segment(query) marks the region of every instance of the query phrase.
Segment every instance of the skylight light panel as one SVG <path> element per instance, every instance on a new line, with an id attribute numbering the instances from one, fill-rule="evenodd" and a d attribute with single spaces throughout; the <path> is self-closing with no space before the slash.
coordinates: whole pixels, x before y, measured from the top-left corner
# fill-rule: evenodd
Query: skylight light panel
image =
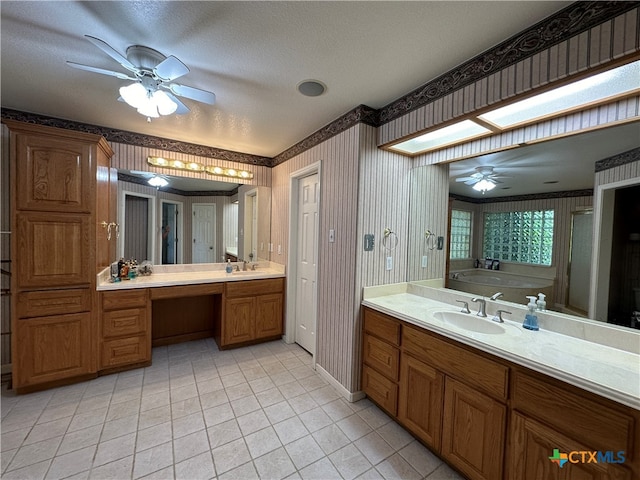
<path id="1" fill-rule="evenodd" d="M 491 131 L 470 120 L 466 120 L 451 125 L 397 144 L 389 148 L 405 153 L 414 154 L 465 140 L 469 140 L 482 134 L 489 133 Z"/>
<path id="2" fill-rule="evenodd" d="M 502 128 L 510 127 L 517 124 L 531 122 L 539 118 L 552 115 L 569 110 L 578 109 L 592 103 L 599 102 L 605 99 L 640 90 L 640 60 L 632 63 L 598 74 L 512 104 L 491 111 L 477 117 L 492 123 Z"/>

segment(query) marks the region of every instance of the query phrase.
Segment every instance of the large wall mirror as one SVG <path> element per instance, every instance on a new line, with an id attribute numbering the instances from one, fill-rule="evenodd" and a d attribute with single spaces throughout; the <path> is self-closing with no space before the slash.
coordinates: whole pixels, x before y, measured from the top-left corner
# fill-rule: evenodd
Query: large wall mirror
<path id="1" fill-rule="evenodd" d="M 118 170 L 118 221 L 120 225 L 120 235 L 117 246 L 117 256 L 140 261 L 148 260 L 155 264 L 217 263 L 227 261 L 257 261 L 270 259 L 268 240 L 270 236 L 270 188 L 168 175 L 160 175 L 168 184 L 157 188 L 149 184 L 149 180 L 156 175 L 149 172 Z"/>
<path id="2" fill-rule="evenodd" d="M 488 296 L 502 291 L 504 300 L 524 305 L 527 301 L 525 296 L 543 293 L 547 298 L 547 308 L 571 315 L 596 318 L 590 289 L 593 263 L 592 248 L 598 235 L 606 237 L 611 250 L 606 266 L 601 255 L 599 270 L 607 269 L 609 281 L 608 293 L 598 294 L 600 305 L 597 319 L 620 325 L 638 327 L 631 315 L 640 309 L 640 178 L 628 180 L 611 195 L 610 224 L 600 230 L 594 226 L 594 195 L 595 163 L 640 147 L 640 122 L 617 126 L 445 164 L 419 167 L 412 171 L 412 176 L 423 176 L 422 169 L 442 169 L 448 172 L 449 207 L 448 220 L 450 231 L 445 236 L 442 273 L 447 288 Z M 412 182 L 411 205 L 423 203 L 430 195 L 422 182 Z M 420 275 L 419 256 L 414 254 L 409 261 L 410 281 L 421 280 Z M 426 242 L 422 236 L 413 235 L 409 252 L 421 251 L 417 244 Z M 494 185 L 487 191 L 476 185 L 483 179 Z M 410 223 L 420 223 L 412 214 Z"/>

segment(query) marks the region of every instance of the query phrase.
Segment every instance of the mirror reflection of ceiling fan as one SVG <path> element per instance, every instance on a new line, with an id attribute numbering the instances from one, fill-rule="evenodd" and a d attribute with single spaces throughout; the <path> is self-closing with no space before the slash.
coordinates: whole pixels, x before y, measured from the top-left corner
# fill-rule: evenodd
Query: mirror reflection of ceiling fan
<path id="1" fill-rule="evenodd" d="M 499 179 L 510 178 L 508 175 L 500 175 L 494 172 L 494 166 L 480 166 L 475 168 L 475 173 L 462 177 L 458 177 L 454 180 L 457 182 L 463 182 L 467 185 L 471 185 L 474 190 L 484 193 L 493 189 L 498 184 L 502 183 Z"/>
<path id="2" fill-rule="evenodd" d="M 67 65 L 78 69 L 110 76 L 134 82 L 119 89 L 120 99 L 136 109 L 139 113 L 147 117 L 148 121 L 161 115 L 180 114 L 187 114 L 190 110 L 177 96 L 211 105 L 215 102 L 215 93 L 184 85 L 173 83 L 174 80 L 189 73 L 190 69 L 174 56 L 165 56 L 159 52 L 148 47 L 137 45 L 129 46 L 126 51 L 126 57 L 102 40 L 85 34 L 87 39 L 120 64 L 131 73 L 124 73 L 108 70 L 67 61 Z"/>

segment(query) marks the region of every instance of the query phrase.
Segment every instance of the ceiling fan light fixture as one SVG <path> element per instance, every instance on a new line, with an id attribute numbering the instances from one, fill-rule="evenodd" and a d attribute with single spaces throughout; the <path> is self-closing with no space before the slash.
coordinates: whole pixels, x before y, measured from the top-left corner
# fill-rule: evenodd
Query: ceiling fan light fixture
<path id="1" fill-rule="evenodd" d="M 485 178 L 483 178 L 472 186 L 473 189 L 483 194 L 488 191 L 492 190 L 496 186 L 495 183 L 494 183 L 489 180 Z"/>
<path id="2" fill-rule="evenodd" d="M 151 118 L 157 118 L 161 115 L 168 115 L 172 114 L 177 110 L 178 106 L 165 92 L 159 90 L 153 91 L 149 90 L 139 82 L 135 82 L 131 84 L 120 88 L 119 92 L 123 100 L 129 105 L 137 109 L 138 113 Z"/>
<path id="3" fill-rule="evenodd" d="M 158 188 L 160 188 L 164 187 L 168 185 L 168 181 L 164 178 L 160 176 L 155 175 L 149 179 L 148 182 L 151 186 Z"/>

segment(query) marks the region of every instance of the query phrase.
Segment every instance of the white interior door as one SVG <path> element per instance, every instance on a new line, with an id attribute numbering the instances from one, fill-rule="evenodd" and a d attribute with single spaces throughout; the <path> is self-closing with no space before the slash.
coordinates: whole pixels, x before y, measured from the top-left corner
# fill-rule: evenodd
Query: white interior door
<path id="1" fill-rule="evenodd" d="M 298 223 L 296 279 L 297 290 L 296 303 L 296 342 L 311 354 L 315 354 L 317 309 L 317 270 L 318 248 L 318 234 L 319 216 L 318 212 L 320 187 L 318 173 L 301 179 L 300 178 L 298 196 Z"/>
<path id="2" fill-rule="evenodd" d="M 215 263 L 216 241 L 216 204 L 193 204 L 192 235 L 193 239 L 192 254 L 192 263 Z"/>

